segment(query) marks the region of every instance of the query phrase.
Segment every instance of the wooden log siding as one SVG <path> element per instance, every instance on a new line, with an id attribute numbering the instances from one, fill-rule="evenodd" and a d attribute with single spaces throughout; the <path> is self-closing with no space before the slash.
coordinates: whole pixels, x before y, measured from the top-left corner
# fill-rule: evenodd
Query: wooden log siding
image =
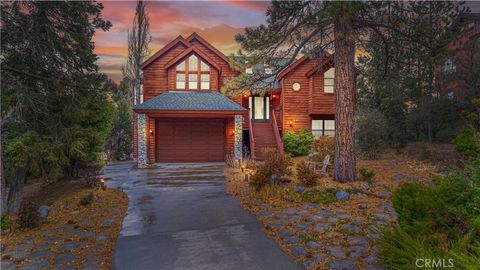
<path id="1" fill-rule="evenodd" d="M 309 115 L 335 115 L 335 98 L 334 93 L 324 93 L 324 71 L 328 70 L 332 66 L 328 66 L 323 70 L 312 75 L 309 79 L 311 82 L 310 88 L 311 96 L 309 100 L 310 104 L 309 109 Z"/>

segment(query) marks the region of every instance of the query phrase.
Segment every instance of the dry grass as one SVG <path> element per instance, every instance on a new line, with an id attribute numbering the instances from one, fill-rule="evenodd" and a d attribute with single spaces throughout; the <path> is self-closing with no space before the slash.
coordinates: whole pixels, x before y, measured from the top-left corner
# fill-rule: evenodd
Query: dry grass
<path id="1" fill-rule="evenodd" d="M 120 231 L 123 218 L 128 205 L 128 196 L 119 190 L 110 189 L 94 191 L 86 186 L 83 181 L 61 181 L 41 188 L 37 188 L 29 193 L 27 200 L 51 206 L 51 211 L 43 224 L 26 232 L 14 227 L 8 234 L 2 236 L 2 243 L 7 247 L 4 254 L 10 252 L 13 246 L 21 243 L 24 239 L 32 238 L 36 245 L 49 243 L 46 238 L 52 236 L 62 239 L 55 242 L 50 249 L 51 254 L 60 254 L 59 246 L 65 242 L 83 242 L 87 244 L 75 253 L 79 258 L 72 266 L 78 269 L 82 267 L 87 254 L 93 254 L 98 260 L 100 269 L 110 269 L 112 255 L 117 237 Z M 98 243 L 95 236 L 90 236 L 82 238 L 75 234 L 69 234 L 64 231 L 65 226 L 96 233 L 97 236 L 101 235 L 106 237 L 106 241 Z M 84 205 L 79 204 L 81 200 L 93 193 L 94 197 L 90 204 Z M 49 268 L 57 268 L 52 257 L 49 261 Z M 27 260 L 21 260 L 14 262 L 19 266 L 26 264 Z M 114 222 L 108 225 L 104 224 L 104 220 L 111 220 Z"/>

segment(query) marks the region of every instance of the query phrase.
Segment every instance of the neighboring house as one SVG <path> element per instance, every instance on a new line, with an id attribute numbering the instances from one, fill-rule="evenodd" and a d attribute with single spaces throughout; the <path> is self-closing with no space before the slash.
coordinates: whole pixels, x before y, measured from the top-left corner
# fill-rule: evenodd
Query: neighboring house
<path id="1" fill-rule="evenodd" d="M 453 41 L 448 44 L 446 48 L 451 54 L 450 56 L 443 59 L 437 66 L 436 70 L 439 87 L 441 94 L 450 96 L 451 97 L 462 97 L 465 95 L 463 81 L 470 79 L 464 77 L 470 72 L 469 70 L 473 65 L 477 65 L 480 60 L 480 13 L 470 13 L 461 17 L 461 21 L 463 34 Z"/>
<path id="2" fill-rule="evenodd" d="M 143 72 L 143 96 L 144 102 L 135 106 L 134 110 L 136 114 L 134 130 L 134 155 L 137 159 L 140 168 L 158 162 L 187 162 L 224 161 L 229 157 L 237 159 L 246 154 L 245 150 L 249 151 L 254 159 L 262 159 L 262 148 L 273 148 L 283 152 L 281 135 L 288 130 L 308 129 L 316 136 L 333 135 L 335 131 L 334 79 L 333 56 L 325 57 L 320 64 L 306 57 L 301 58 L 280 73 L 272 89 L 264 96 L 249 96 L 227 97 L 219 92 L 226 78 L 241 75 L 229 66 L 229 59 L 222 53 L 197 34 L 193 34 L 186 38 L 178 37 L 156 53 L 141 65 Z M 270 73 L 269 68 L 262 68 L 266 73 Z"/>

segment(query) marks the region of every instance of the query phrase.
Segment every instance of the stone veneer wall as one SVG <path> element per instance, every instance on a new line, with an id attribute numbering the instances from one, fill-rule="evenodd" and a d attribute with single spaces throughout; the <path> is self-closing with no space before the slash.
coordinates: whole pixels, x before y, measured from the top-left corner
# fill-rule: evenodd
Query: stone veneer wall
<path id="1" fill-rule="evenodd" d="M 146 168 L 147 166 L 147 133 L 147 118 L 145 114 L 143 113 L 138 113 L 137 116 L 137 120 L 138 142 L 138 150 L 137 167 L 140 168 Z"/>
<path id="2" fill-rule="evenodd" d="M 242 159 L 243 155 L 242 156 L 243 133 L 242 124 L 243 120 L 243 116 L 241 115 L 235 115 L 234 128 L 234 160 L 238 160 Z"/>

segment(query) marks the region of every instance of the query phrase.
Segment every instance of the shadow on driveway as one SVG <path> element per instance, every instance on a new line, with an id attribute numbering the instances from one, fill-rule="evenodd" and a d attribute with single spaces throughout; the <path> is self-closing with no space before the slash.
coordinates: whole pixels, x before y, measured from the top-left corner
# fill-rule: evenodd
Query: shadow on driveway
<path id="1" fill-rule="evenodd" d="M 269 239 L 263 232 L 260 224 L 253 215 L 239 206 L 238 202 L 227 194 L 224 186 L 223 163 L 158 164 L 158 168 L 137 170 L 132 162 L 123 162 L 107 166 L 104 170 L 104 176 L 108 187 L 121 188 L 128 195 L 130 200 L 123 226 L 116 244 L 113 261 L 113 269 L 250 269 L 298 269 L 287 254 L 282 251 L 273 240 Z"/>

